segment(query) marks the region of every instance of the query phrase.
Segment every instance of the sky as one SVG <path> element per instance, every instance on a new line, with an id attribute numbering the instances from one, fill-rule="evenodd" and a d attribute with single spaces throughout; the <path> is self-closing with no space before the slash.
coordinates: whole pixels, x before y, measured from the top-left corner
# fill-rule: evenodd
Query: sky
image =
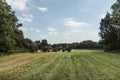
<path id="1" fill-rule="evenodd" d="M 17 19 L 18 17 L 19 23 L 23 23 L 23 26 L 18 29 L 24 30 L 23 31 L 25 38 L 29 38 L 34 41 L 38 40 L 47 39 L 49 43 L 53 44 L 56 43 L 65 43 L 80 42 L 84 40 L 88 40 L 99 41 L 100 39 L 99 34 L 98 36 L 99 31 L 100 23 L 101 18 L 105 18 L 104 17 L 107 11 L 111 11 L 110 6 L 111 8 L 112 4 L 116 2 L 116 0 L 7 0 L 7 2 L 12 8 L 16 13 Z"/>

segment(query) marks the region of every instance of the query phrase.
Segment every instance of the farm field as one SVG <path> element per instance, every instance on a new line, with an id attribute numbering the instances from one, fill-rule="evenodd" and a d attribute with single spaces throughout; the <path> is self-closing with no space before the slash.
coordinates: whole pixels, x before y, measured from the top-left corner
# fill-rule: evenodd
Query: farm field
<path id="1" fill-rule="evenodd" d="M 67 52 L 59 52 L 55 53 L 53 52 L 45 53 L 39 52 L 41 53 L 26 53 L 14 54 L 7 56 L 0 57 L 0 80 L 120 80 L 120 54 L 116 53 L 110 53 L 98 50 L 71 50 L 73 51 L 69 53 Z"/>

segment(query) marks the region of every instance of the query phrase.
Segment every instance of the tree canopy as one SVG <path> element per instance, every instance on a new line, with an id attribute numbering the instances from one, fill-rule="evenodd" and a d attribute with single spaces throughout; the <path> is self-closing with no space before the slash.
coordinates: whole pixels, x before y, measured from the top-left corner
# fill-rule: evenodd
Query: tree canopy
<path id="1" fill-rule="evenodd" d="M 31 51 L 31 48 L 35 47 L 34 43 L 29 39 L 25 39 L 23 35 L 23 32 L 20 30 L 19 29 L 20 25 L 21 27 L 22 25 L 23 24 L 19 23 L 14 11 L 12 11 L 11 6 L 7 4 L 6 0 L 0 0 L 0 52 L 10 53 L 15 51 L 13 50 L 18 50 L 23 49 L 29 51 Z M 33 52 L 33 49 L 32 50 Z"/>
<path id="2" fill-rule="evenodd" d="M 103 45 L 105 50 L 115 50 L 120 51 L 120 0 L 117 0 L 117 2 L 113 4 L 111 8 L 112 10 L 112 12 L 111 13 L 107 12 L 106 17 L 101 20 L 100 25 L 100 33 L 99 33 L 101 38 L 100 43 L 102 43 L 102 45 Z"/>

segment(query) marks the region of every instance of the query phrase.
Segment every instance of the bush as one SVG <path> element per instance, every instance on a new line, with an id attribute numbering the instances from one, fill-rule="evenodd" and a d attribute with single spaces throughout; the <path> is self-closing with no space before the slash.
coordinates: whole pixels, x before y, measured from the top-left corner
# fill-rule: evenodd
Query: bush
<path id="1" fill-rule="evenodd" d="M 51 46 L 43 46 L 41 50 L 41 51 L 45 52 L 49 52 L 51 48 L 49 47 Z"/>
<path id="2" fill-rule="evenodd" d="M 12 47 L 11 42 L 11 40 L 9 38 L 3 37 L 5 38 L 1 38 L 0 41 L 0 52 L 10 53 L 11 51 L 11 45 Z"/>

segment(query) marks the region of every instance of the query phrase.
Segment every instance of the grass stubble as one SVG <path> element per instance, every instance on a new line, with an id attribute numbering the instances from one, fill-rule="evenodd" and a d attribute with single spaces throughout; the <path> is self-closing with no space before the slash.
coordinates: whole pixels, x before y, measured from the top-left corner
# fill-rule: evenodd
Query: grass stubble
<path id="1" fill-rule="evenodd" d="M 61 52 L 53 53 L 55 52 L 45 53 L 27 53 L 15 54 L 7 56 L 0 57 L 0 80 L 120 80 L 120 54 L 104 52 L 105 51 L 95 50 L 72 50 L 72 52 L 71 53 L 65 52 L 66 53 Z"/>

